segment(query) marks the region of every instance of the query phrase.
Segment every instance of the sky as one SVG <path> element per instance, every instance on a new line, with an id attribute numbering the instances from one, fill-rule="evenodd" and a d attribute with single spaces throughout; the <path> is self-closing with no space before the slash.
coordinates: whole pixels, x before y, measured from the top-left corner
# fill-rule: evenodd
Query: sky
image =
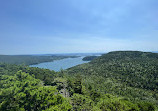
<path id="1" fill-rule="evenodd" d="M 0 54 L 14 55 L 15 54 L 42 54 L 65 53 L 88 53 L 92 52 L 96 53 L 113 51 L 120 50 L 128 50 L 151 51 L 158 51 L 158 0 L 0 0 Z"/>

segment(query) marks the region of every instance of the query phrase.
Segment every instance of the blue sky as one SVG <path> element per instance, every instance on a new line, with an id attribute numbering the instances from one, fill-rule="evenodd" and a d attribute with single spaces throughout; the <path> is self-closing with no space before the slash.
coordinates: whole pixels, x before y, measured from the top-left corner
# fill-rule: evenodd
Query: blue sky
<path id="1" fill-rule="evenodd" d="M 58 53 L 99 52 L 105 52 L 117 50 L 129 50 L 152 51 L 158 51 L 158 0 L 0 0 L 0 54 L 37 54 L 54 53 Z"/>

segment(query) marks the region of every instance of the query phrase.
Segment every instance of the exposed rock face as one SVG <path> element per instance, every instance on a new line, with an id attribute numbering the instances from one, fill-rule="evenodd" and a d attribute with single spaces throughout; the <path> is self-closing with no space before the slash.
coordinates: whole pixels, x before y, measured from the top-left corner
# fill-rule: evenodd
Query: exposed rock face
<path id="1" fill-rule="evenodd" d="M 56 78 L 52 83 L 53 86 L 57 86 L 57 88 L 60 94 L 61 94 L 65 97 L 69 97 L 70 96 L 68 90 L 67 89 L 67 85 L 68 87 L 66 80 L 62 78 Z"/>

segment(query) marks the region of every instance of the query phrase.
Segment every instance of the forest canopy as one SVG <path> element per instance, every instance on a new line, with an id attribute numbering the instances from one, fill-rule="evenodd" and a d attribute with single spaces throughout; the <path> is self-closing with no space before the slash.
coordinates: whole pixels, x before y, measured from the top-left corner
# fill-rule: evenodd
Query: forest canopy
<path id="1" fill-rule="evenodd" d="M 154 53 L 147 52 L 131 51 L 118 51 L 105 54 L 95 59 L 88 63 L 79 65 L 59 72 L 51 71 L 47 69 L 43 69 L 21 65 L 17 65 L 0 63 L 0 110 L 4 110 L 8 111 L 13 110 L 18 111 L 16 110 L 45 111 L 72 111 L 70 110 L 79 111 L 117 111 L 115 110 L 124 111 L 156 111 L 158 104 L 158 54 Z"/>

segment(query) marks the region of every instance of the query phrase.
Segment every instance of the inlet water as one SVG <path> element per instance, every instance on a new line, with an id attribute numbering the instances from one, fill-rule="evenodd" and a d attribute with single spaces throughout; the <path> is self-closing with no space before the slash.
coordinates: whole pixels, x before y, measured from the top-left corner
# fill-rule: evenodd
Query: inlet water
<path id="1" fill-rule="evenodd" d="M 56 71 L 60 71 L 61 69 L 65 69 L 81 64 L 86 63 L 89 61 L 85 61 L 81 60 L 84 58 L 82 57 L 79 57 L 75 58 L 69 58 L 58 60 L 56 60 L 52 62 L 46 62 L 34 65 L 30 65 L 30 67 L 36 67 L 48 69 Z"/>

